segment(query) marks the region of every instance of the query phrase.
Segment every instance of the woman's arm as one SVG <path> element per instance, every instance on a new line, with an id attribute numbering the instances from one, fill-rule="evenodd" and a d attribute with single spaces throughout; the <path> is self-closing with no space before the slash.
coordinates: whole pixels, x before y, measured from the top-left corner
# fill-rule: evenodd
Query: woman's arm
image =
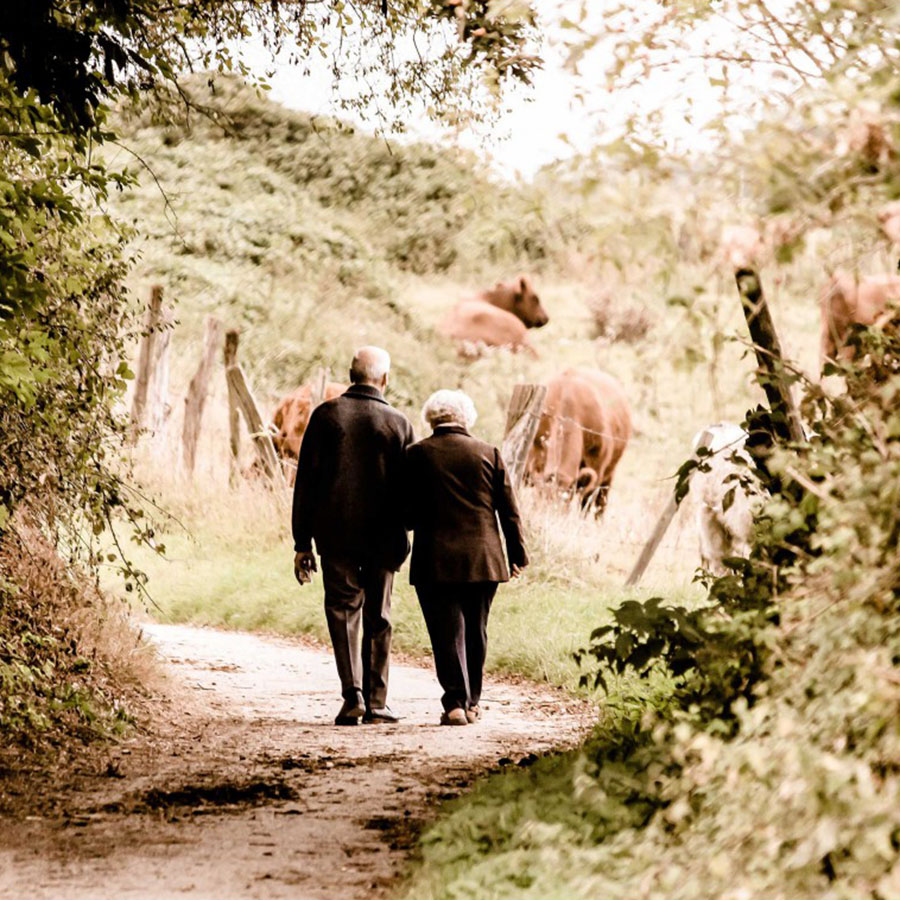
<path id="1" fill-rule="evenodd" d="M 416 461 L 416 451 L 412 445 L 405 448 L 403 460 L 401 483 L 401 498 L 403 525 L 407 531 L 412 531 L 416 528 L 418 516 L 416 498 L 418 491 L 417 487 L 418 481 Z"/>
<path id="2" fill-rule="evenodd" d="M 517 503 L 511 480 L 499 450 L 495 448 L 494 497 L 494 504 L 506 542 L 507 555 L 510 568 L 516 567 L 521 569 L 528 565 L 528 561 Z"/>

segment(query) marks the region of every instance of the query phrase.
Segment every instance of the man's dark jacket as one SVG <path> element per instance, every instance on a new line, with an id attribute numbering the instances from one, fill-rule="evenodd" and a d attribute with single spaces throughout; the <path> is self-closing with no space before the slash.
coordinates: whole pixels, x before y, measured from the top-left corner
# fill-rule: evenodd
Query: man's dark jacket
<path id="1" fill-rule="evenodd" d="M 494 447 L 470 435 L 463 427 L 439 426 L 433 435 L 411 446 L 406 453 L 407 525 L 414 530 L 410 580 L 415 586 L 442 583 L 507 582 L 509 574 L 500 536 L 502 528 L 510 565 L 524 566 L 528 562 L 522 534 L 518 510 L 511 482 L 499 451 Z"/>
<path id="2" fill-rule="evenodd" d="M 301 445 L 294 491 L 292 526 L 296 551 L 310 551 L 314 540 L 320 556 L 367 563 L 395 571 L 400 568 L 410 549 L 403 520 L 402 497 L 402 474 L 405 450 L 414 440 L 412 428 L 406 417 L 391 407 L 376 388 L 366 385 L 352 385 L 344 394 L 317 407 L 311 417 Z"/>

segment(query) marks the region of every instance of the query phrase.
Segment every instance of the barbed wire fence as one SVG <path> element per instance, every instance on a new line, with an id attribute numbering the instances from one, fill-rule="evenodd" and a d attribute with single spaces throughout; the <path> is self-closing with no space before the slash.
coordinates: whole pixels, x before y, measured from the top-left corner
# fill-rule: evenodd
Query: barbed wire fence
<path id="1" fill-rule="evenodd" d="M 619 495 L 625 489 L 632 498 L 640 494 L 645 504 L 666 505 L 647 541 L 646 530 L 653 512 L 646 510 L 631 523 L 628 538 L 621 528 L 617 534 L 604 527 L 604 540 L 608 548 L 617 544 L 622 553 L 642 552 L 628 583 L 639 577 L 660 540 L 679 507 L 681 498 L 675 498 L 680 466 L 692 458 L 698 465 L 736 449 L 744 436 L 711 448 L 712 433 L 706 428 L 681 457 L 672 459 L 672 472 L 647 477 L 630 470 L 627 485 L 615 491 Z M 522 482 L 541 422 L 547 432 L 566 435 L 578 434 L 583 442 L 587 436 L 601 443 L 633 444 L 650 438 L 626 435 L 620 430 L 585 424 L 576 417 L 545 408 L 547 389 L 545 385 L 517 384 L 509 403 L 503 450 L 517 485 Z M 235 405 L 241 410 L 258 459 L 256 467 L 278 488 L 290 486 L 298 462 L 276 450 L 272 425 L 261 415 L 243 371 L 236 361 L 236 340 L 232 331 L 232 348 L 225 361 L 228 384 L 231 457 L 233 465 L 238 457 Z M 751 332 L 751 342 L 757 356 L 759 370 L 771 376 L 762 383 L 772 408 L 780 407 L 786 411 L 794 440 L 803 439 L 799 418 L 788 389 L 777 376 L 785 366 L 756 273 L 747 269 L 735 272 L 743 310 Z M 560 478 L 563 440 L 556 440 L 549 452 L 556 455 L 545 460 L 541 479 L 534 478 L 536 487 L 569 496 L 573 506 L 580 499 L 582 507 L 590 507 L 607 484 L 599 484 L 595 492 L 581 496 L 568 474 Z M 323 397 L 322 387 L 327 380 L 327 371 L 323 369 L 313 376 L 309 414 Z M 583 514 L 584 528 L 592 528 L 591 514 Z M 579 470 L 586 462 L 582 454 Z M 643 533 L 635 534 L 637 526 Z"/>

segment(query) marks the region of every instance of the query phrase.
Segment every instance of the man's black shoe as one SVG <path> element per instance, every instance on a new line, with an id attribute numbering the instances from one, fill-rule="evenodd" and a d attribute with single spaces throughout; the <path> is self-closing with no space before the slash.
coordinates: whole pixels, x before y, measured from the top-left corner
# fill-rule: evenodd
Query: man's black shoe
<path id="1" fill-rule="evenodd" d="M 364 703 L 361 696 L 353 699 L 345 700 L 335 720 L 335 725 L 342 726 L 354 726 L 359 724 L 360 719 L 366 712 Z"/>
<path id="2" fill-rule="evenodd" d="M 395 715 L 387 706 L 382 708 L 367 710 L 364 715 L 362 721 L 367 724 L 394 724 L 400 722 L 400 717 Z"/>

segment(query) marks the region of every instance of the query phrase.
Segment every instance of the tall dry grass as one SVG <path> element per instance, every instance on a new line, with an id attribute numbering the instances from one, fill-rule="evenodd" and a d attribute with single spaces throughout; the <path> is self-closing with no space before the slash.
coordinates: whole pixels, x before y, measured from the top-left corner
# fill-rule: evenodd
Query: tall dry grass
<path id="1" fill-rule="evenodd" d="M 164 620 L 307 634 L 327 642 L 320 579 L 301 589 L 293 580 L 289 489 L 274 488 L 261 478 L 238 477 L 230 486 L 225 394 L 221 378 L 216 379 L 208 402 L 196 472 L 189 476 L 180 462 L 180 404 L 176 403 L 166 434 L 140 443 L 133 459 L 133 471 L 160 505 L 157 530 L 165 555 L 136 551 L 136 562 L 149 573 L 147 612 Z M 668 532 L 639 591 L 624 588 L 624 582 L 672 488 L 671 481 L 622 479 L 614 487 L 605 516 L 599 520 L 576 505 L 526 486 L 518 494 L 532 563 L 522 577 L 501 588 L 492 615 L 488 667 L 494 671 L 523 674 L 574 688 L 580 674 L 571 654 L 584 645 L 591 630 L 606 621 L 609 609 L 640 592 L 659 592 L 685 603 L 699 595 L 691 582 L 696 562 L 696 536 L 690 511 L 685 508 Z M 408 655 L 427 658 L 431 652 L 426 631 L 405 568 L 396 577 L 394 607 L 395 647 Z M 241 467 L 247 469 L 254 453 L 245 435 Z M 500 367 L 508 360 L 484 361 Z"/>
<path id="2" fill-rule="evenodd" d="M 160 688 L 162 681 L 155 654 L 142 637 L 125 604 L 104 594 L 93 579 L 61 556 L 54 541 L 36 517 L 20 510 L 11 522 L 0 544 L 0 717 L 6 750 L 17 744 L 39 749 L 76 737 L 87 740 L 120 730 L 147 694 Z"/>
<path id="3" fill-rule="evenodd" d="M 554 251 L 539 255 L 492 251 L 501 216 L 485 206 L 468 219 L 458 260 L 448 268 L 401 265 L 393 251 L 403 242 L 382 219 L 383 201 L 347 204 L 338 184 L 302 184 L 294 146 L 286 150 L 277 112 L 255 124 L 250 104 L 245 139 L 232 141 L 199 132 L 172 146 L 159 146 L 159 134 L 146 122 L 133 135 L 173 197 L 183 241 L 174 235 L 157 188 L 148 181 L 121 201 L 121 210 L 140 219 L 146 243 L 132 285 L 143 293 L 153 280 L 166 284 L 181 321 L 172 338 L 171 414 L 165 434 L 143 442 L 133 462 L 135 472 L 171 517 L 161 516 L 166 558 L 138 554 L 151 576 L 149 592 L 168 617 L 236 626 L 303 631 L 325 638 L 319 586 L 300 590 L 292 580 L 288 497 L 249 480 L 229 486 L 225 381 L 220 364 L 214 373 L 193 474 L 181 471 L 179 441 L 184 391 L 199 359 L 201 318 L 212 312 L 228 327 L 242 327 L 240 357 L 265 416 L 270 414 L 280 396 L 307 380 L 319 366 L 329 366 L 332 379 L 343 380 L 354 348 L 367 342 L 386 347 L 394 358 L 389 397 L 423 435 L 418 409 L 430 393 L 440 387 L 461 388 L 472 396 L 480 414 L 474 433 L 495 444 L 502 440 L 507 404 L 517 382 L 543 382 L 570 366 L 602 369 L 621 380 L 633 412 L 634 434 L 617 470 L 606 513 L 602 521 L 524 489 L 521 498 L 533 563 L 522 580 L 501 590 L 495 613 L 493 665 L 566 681 L 573 677 L 568 655 L 623 597 L 653 594 L 689 601 L 697 594 L 691 580 L 700 559 L 691 496 L 682 506 L 636 592 L 623 589 L 624 582 L 671 493 L 677 468 L 691 452 L 693 436 L 709 423 L 740 420 L 745 410 L 761 400 L 744 345 L 727 337 L 742 332 L 743 319 L 732 276 L 694 254 L 682 260 L 665 251 L 667 219 L 656 217 L 653 235 L 634 222 L 626 233 L 614 223 L 575 238 L 562 233 L 557 209 L 542 192 L 538 214 Z M 524 268 L 530 270 L 551 322 L 529 336 L 539 356 L 495 352 L 465 363 L 439 334 L 439 323 L 460 298 Z M 816 370 L 818 257 L 812 250 L 786 267 L 762 273 L 786 352 L 810 372 Z M 597 340 L 592 303 L 599 295 L 609 298 L 606 311 L 615 323 L 644 310 L 654 326 L 636 342 Z M 412 199 L 416 213 L 403 226 L 431 230 L 442 215 L 414 175 L 365 187 Z M 426 653 L 427 639 L 404 572 L 397 579 L 397 643 L 411 652 Z M 356 140 L 329 152 L 381 156 L 381 150 Z M 240 467 L 249 467 L 254 453 L 245 434 Z M 286 114 L 284 129 L 298 129 L 294 114 Z"/>

